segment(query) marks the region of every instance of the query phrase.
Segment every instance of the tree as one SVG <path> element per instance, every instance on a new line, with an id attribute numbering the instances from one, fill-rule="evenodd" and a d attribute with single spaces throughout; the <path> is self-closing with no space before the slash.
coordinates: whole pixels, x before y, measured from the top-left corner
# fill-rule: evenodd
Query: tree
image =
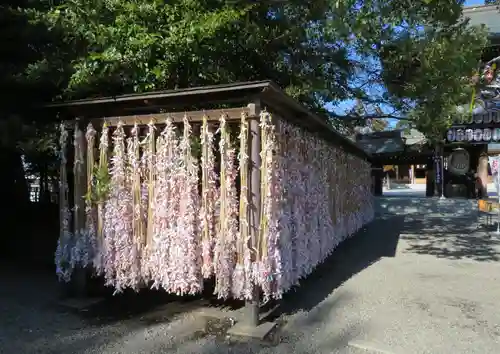
<path id="1" fill-rule="evenodd" d="M 311 109 L 323 114 L 328 114 L 335 126 L 353 125 L 355 121 L 364 121 L 368 118 L 395 118 L 411 120 L 419 130 L 437 139 L 448 125 L 453 108 L 468 98 L 466 77 L 470 76 L 477 63 L 477 58 L 485 40 L 484 33 L 461 20 L 462 1 L 448 0 L 428 1 L 374 0 L 268 1 L 251 2 L 240 0 L 179 0 L 166 2 L 159 0 L 126 1 L 108 0 L 62 0 L 52 5 L 47 1 L 47 10 L 29 11 L 30 16 L 62 36 L 62 45 L 53 50 L 61 53 L 52 57 L 71 59 L 66 64 L 57 59 L 59 69 L 67 75 L 67 80 L 59 80 L 65 98 L 126 93 L 250 80 L 271 79 Z M 346 99 L 360 99 L 366 108 L 364 113 L 340 115 L 324 110 L 325 103 L 342 101 Z M 52 65 L 43 59 L 30 66 L 30 75 L 44 77 Z M 380 106 L 393 108 L 381 112 Z"/>
<path id="2" fill-rule="evenodd" d="M 0 8 L 0 20 L 2 27 L 0 38 L 2 45 L 0 60 L 0 88 L 2 92 L 0 99 L 0 157 L 4 162 L 2 176 L 0 177 L 4 199 L 12 203 L 22 204 L 27 202 L 27 184 L 24 178 L 22 155 L 27 163 L 38 164 L 37 160 L 54 160 L 54 143 L 52 126 L 46 127 L 41 116 L 33 116 L 27 109 L 31 105 L 35 106 L 52 99 L 56 96 L 65 76 L 61 71 L 58 64 L 66 62 L 64 53 L 72 53 L 62 45 L 58 31 L 49 31 L 43 23 L 30 22 L 29 13 L 35 11 L 46 11 L 50 9 L 41 2 L 31 2 L 23 0 L 11 0 L 3 2 Z M 40 72 L 44 69 L 44 75 L 31 75 L 31 69 L 34 62 Z"/>
<path id="3" fill-rule="evenodd" d="M 42 238 L 40 228 L 31 234 L 30 221 L 41 214 L 33 211 L 29 202 L 29 185 L 26 179 L 25 162 L 32 168 L 32 172 L 41 178 L 43 182 L 48 180 L 48 176 L 57 164 L 54 148 L 55 144 L 53 125 L 45 124 L 39 110 L 30 110 L 31 106 L 37 106 L 56 97 L 67 75 L 58 65 L 66 63 L 69 68 L 70 62 L 67 58 L 73 52 L 62 44 L 57 31 L 49 31 L 43 23 L 31 22 L 29 12 L 43 12 L 49 9 L 47 3 L 24 0 L 6 0 L 0 6 L 0 21 L 1 25 L 0 38 L 2 45 L 0 52 L 0 121 L 0 165 L 2 169 L 0 176 L 0 198 L 4 206 L 4 211 L 0 217 L 0 222 L 6 229 L 13 230 L 0 237 L 0 253 L 11 254 L 20 249 L 25 257 L 30 236 L 34 235 L 38 239 Z M 37 68 L 37 72 L 44 75 L 32 75 L 33 64 Z M 43 218 L 45 226 L 48 218 Z M 44 182 L 41 187 L 46 186 L 48 182 Z M 56 212 L 52 218 L 56 220 Z"/>
<path id="4" fill-rule="evenodd" d="M 388 128 L 388 124 L 387 120 L 374 118 L 371 121 L 372 130 L 376 132 L 385 130 Z"/>

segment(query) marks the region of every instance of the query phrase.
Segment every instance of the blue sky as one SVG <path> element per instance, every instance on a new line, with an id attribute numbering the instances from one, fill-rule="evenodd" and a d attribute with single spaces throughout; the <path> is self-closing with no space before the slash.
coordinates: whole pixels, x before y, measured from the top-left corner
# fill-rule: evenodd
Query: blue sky
<path id="1" fill-rule="evenodd" d="M 340 115 L 346 114 L 346 111 L 351 110 L 354 105 L 355 101 L 353 100 L 347 100 L 339 102 L 338 103 L 334 105 L 330 103 L 326 105 L 326 108 Z M 484 4 L 484 0 L 468 0 L 466 1 L 465 2 L 465 6 L 478 5 L 482 5 Z M 395 125 L 397 121 L 391 119 L 390 118 L 389 123 L 391 126 Z M 381 109 L 386 112 L 387 114 L 390 109 L 390 107 L 381 107 Z"/>
<path id="2" fill-rule="evenodd" d="M 482 5 L 484 4 L 484 0 L 467 0 L 469 1 L 465 1 L 465 5 L 467 6 L 472 5 Z"/>

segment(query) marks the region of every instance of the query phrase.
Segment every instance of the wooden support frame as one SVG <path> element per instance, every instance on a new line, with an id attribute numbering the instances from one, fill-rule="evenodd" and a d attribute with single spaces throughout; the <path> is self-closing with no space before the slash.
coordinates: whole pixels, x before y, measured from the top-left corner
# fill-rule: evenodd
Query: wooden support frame
<path id="1" fill-rule="evenodd" d="M 74 122 L 74 141 L 78 140 L 79 149 L 74 151 L 74 155 L 73 172 L 74 176 L 73 185 L 74 198 L 73 237 L 82 237 L 81 232 L 85 227 L 85 201 L 83 197 L 87 182 L 86 179 L 86 162 L 87 158 L 86 154 L 87 148 L 87 142 L 85 136 L 85 129 L 80 118 L 76 118 Z M 74 292 L 77 297 L 85 297 L 87 292 L 87 273 L 86 269 L 77 264 L 72 282 Z"/>
<path id="2" fill-rule="evenodd" d="M 259 235 L 261 215 L 262 211 L 261 198 L 261 169 L 262 161 L 261 157 L 262 141 L 260 123 L 261 101 L 257 99 L 248 105 L 249 135 L 249 177 L 247 186 L 249 193 L 249 210 L 250 242 L 249 246 L 252 251 L 252 261 L 260 261 L 256 257 L 257 242 Z M 232 335 L 257 338 L 263 340 L 276 327 L 276 323 L 272 322 L 261 322 L 260 317 L 260 288 L 252 282 L 252 287 L 253 299 L 245 302 L 245 314 L 241 323 L 238 323 L 227 332 Z"/>
<path id="3" fill-rule="evenodd" d="M 249 122 L 249 145 L 250 155 L 249 174 L 250 176 L 248 189 L 250 196 L 249 204 L 250 208 L 250 248 L 254 251 L 257 247 L 257 240 L 260 228 L 261 210 L 261 178 L 260 174 L 261 162 L 261 133 L 258 119 L 251 119 Z M 246 306 L 247 314 L 246 318 L 249 325 L 257 326 L 259 322 L 259 290 L 254 284 L 254 296 L 255 300 L 247 302 Z M 250 111 L 250 115 L 254 117 L 260 117 L 260 100 L 248 105 Z"/>
<path id="4" fill-rule="evenodd" d="M 182 122 L 186 115 L 191 122 L 202 122 L 204 116 L 209 117 L 209 120 L 218 121 L 221 115 L 226 115 L 226 121 L 240 121 L 242 112 L 243 113 L 247 114 L 250 119 L 254 117 L 251 113 L 251 109 L 248 107 L 236 107 L 238 108 L 221 109 L 181 112 L 167 112 L 137 115 L 117 116 L 97 118 L 90 121 L 97 126 L 105 122 L 106 122 L 108 126 L 117 126 L 118 122 L 122 122 L 125 126 L 131 126 L 135 124 L 142 125 L 147 125 L 152 121 L 157 124 L 162 124 L 167 118 L 171 118 L 175 122 Z"/>
<path id="5" fill-rule="evenodd" d="M 295 125 L 307 130 L 320 138 L 346 152 L 364 160 L 371 161 L 371 155 L 363 151 L 359 146 L 342 135 L 329 125 L 327 118 L 318 116 L 284 93 L 280 88 L 269 81 L 223 85 L 216 87 L 194 88 L 144 94 L 140 94 L 85 100 L 54 104 L 46 107 L 61 119 L 74 122 L 73 117 L 80 117 L 80 124 L 91 122 L 96 128 L 104 123 L 111 127 L 117 126 L 119 122 L 126 126 L 155 124 L 162 125 L 169 118 L 180 124 L 186 116 L 190 122 L 201 123 L 206 115 L 215 126 L 223 114 L 228 122 L 235 123 L 240 122 L 242 114 L 246 115 L 249 125 L 249 175 L 247 187 L 249 194 L 249 221 L 251 241 L 248 246 L 255 252 L 259 233 L 261 216 L 261 139 L 260 117 L 261 109 L 266 109 L 271 115 L 275 113 Z M 261 323 L 259 318 L 261 290 L 259 286 L 253 283 L 253 301 L 247 301 L 244 320 L 228 331 L 232 334 L 263 338 L 275 327 L 274 323 L 267 322 Z M 212 109 L 216 107 L 222 107 L 220 100 L 224 100 L 224 108 Z M 201 108 L 195 111 L 186 111 L 194 108 Z M 163 107 L 171 112 L 162 111 Z"/>

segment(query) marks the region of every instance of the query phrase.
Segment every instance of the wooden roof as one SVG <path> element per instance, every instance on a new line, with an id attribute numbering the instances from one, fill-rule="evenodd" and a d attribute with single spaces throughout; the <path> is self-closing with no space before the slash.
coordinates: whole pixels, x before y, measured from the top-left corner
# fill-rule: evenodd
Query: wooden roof
<path id="1" fill-rule="evenodd" d="M 227 84 L 134 94 L 130 94 L 113 97 L 92 98 L 51 104 L 45 107 L 49 114 L 57 115 L 62 119 L 71 119 L 78 117 L 84 120 L 91 119 L 102 119 L 132 116 L 138 119 L 142 116 L 152 116 L 162 114 L 182 114 L 183 112 L 196 110 L 200 112 L 209 109 L 218 109 L 221 113 L 225 110 L 258 102 L 262 108 L 276 113 L 294 123 L 317 134 L 326 140 L 364 159 L 369 159 L 370 155 L 349 139 L 337 132 L 328 122 L 328 118 L 317 115 L 282 91 L 273 81 L 259 81 Z"/>

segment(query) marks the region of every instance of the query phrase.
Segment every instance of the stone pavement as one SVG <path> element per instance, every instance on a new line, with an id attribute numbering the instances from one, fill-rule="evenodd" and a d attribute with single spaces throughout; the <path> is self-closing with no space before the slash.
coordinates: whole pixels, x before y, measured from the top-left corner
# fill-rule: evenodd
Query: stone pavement
<path id="1" fill-rule="evenodd" d="M 394 252 L 349 280 L 333 295 L 332 299 L 345 293 L 350 294 L 352 299 L 342 311 L 340 318 L 347 319 L 344 324 L 336 323 L 337 326 L 348 326 L 357 323 L 364 330 L 352 341 L 364 343 L 380 352 L 408 354 L 433 353 L 497 353 L 500 346 L 500 310 L 497 304 L 500 294 L 500 237 L 491 232 L 494 228 L 481 226 L 485 219 L 475 209 L 475 201 L 408 198 L 380 198 L 379 215 L 388 224 L 376 235 L 372 235 L 379 243 L 394 244 Z"/>
<path id="2" fill-rule="evenodd" d="M 53 277 L 12 268 L 0 269 L 0 353 L 159 353 L 187 353 L 210 354 L 224 353 L 333 354 L 421 354 L 498 353 L 500 346 L 500 311 L 497 303 L 500 298 L 500 238 L 484 228 L 478 228 L 484 220 L 474 208 L 475 202 L 463 200 L 446 200 L 400 197 L 378 198 L 378 218 L 367 228 L 341 245 L 332 256 L 295 290 L 286 295 L 277 311 L 270 318 L 285 324 L 270 344 L 253 341 L 233 342 L 224 337 L 193 336 L 197 323 L 196 311 L 205 305 L 197 300 L 162 304 L 149 295 L 129 299 L 117 298 L 106 305 L 114 309 L 101 309 L 101 313 L 78 313 L 63 311 L 54 306 L 55 291 Z M 228 311 L 227 316 L 238 316 L 238 311 Z"/>

